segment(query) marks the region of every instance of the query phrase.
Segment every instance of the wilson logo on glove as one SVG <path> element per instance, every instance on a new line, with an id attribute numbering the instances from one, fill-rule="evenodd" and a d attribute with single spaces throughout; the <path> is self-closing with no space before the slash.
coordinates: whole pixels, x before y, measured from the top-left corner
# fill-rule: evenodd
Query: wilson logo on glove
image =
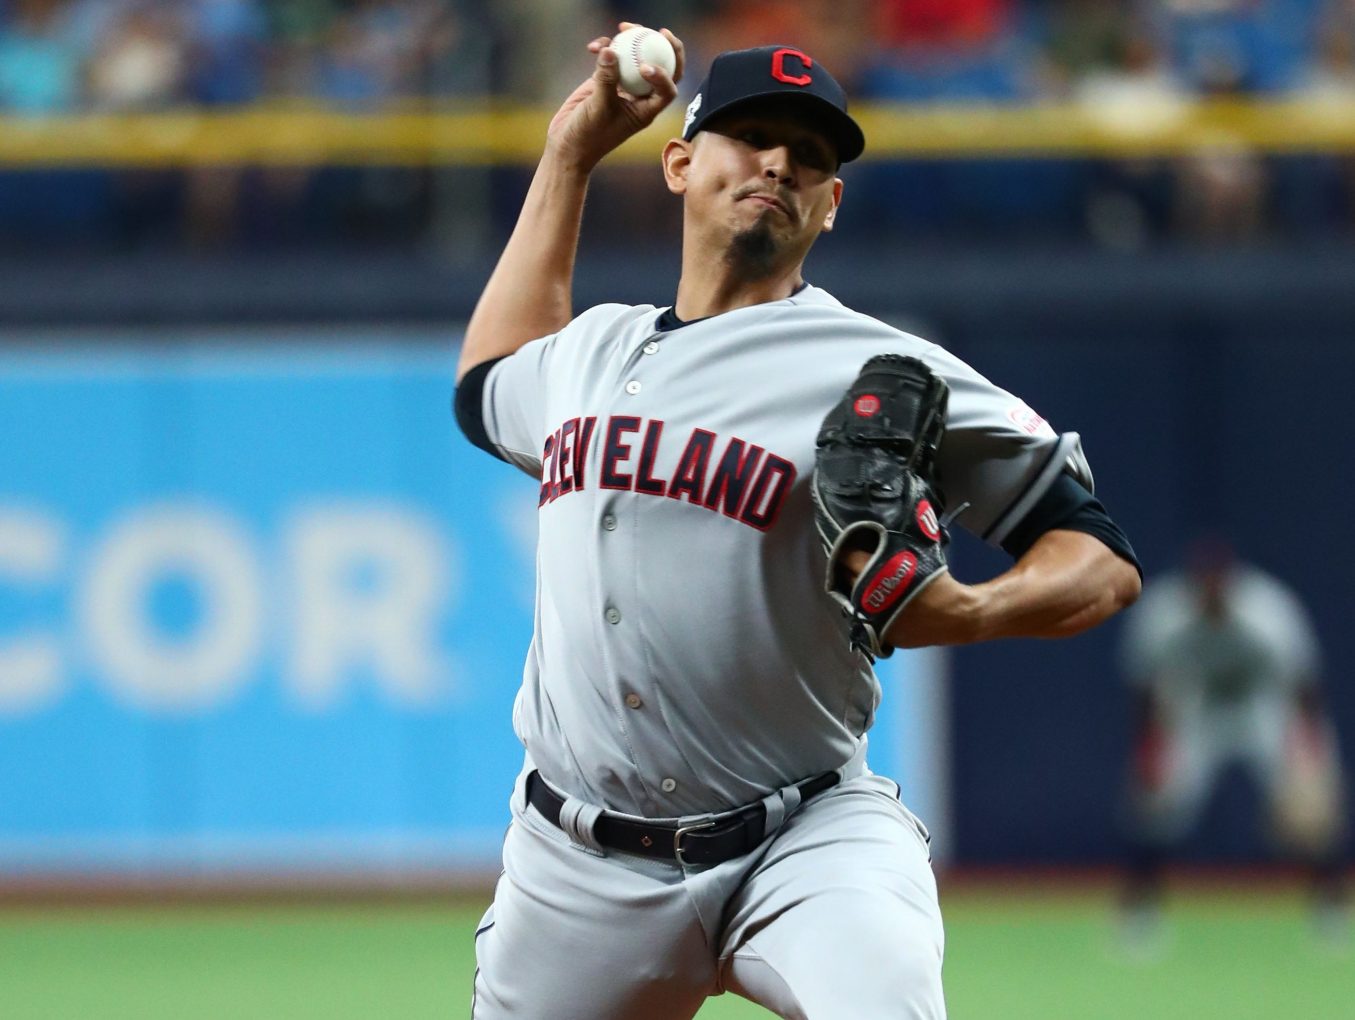
<path id="1" fill-rule="evenodd" d="M 855 413 L 860 417 L 868 418 L 873 416 L 878 413 L 881 407 L 881 403 L 878 397 L 867 394 L 857 398 L 853 406 Z"/>
<path id="2" fill-rule="evenodd" d="M 939 540 L 941 535 L 939 523 L 935 510 L 929 501 L 922 499 L 917 508 L 917 522 L 920 529 L 926 536 L 934 541 Z"/>
<path id="3" fill-rule="evenodd" d="M 909 550 L 902 550 L 891 558 L 861 594 L 861 603 L 864 610 L 873 613 L 879 613 L 889 608 L 907 588 L 917 567 L 917 557 Z"/>

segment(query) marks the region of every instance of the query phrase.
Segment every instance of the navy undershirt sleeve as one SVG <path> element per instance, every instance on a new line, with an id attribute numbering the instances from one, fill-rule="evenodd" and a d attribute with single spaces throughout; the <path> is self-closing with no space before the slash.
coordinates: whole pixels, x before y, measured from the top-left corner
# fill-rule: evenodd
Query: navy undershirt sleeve
<path id="1" fill-rule="evenodd" d="M 1059 475 L 1046 492 L 1000 545 L 1017 560 L 1046 532 L 1057 529 L 1077 531 L 1088 534 L 1098 539 L 1120 557 L 1133 565 L 1142 578 L 1142 568 L 1125 533 L 1109 516 L 1100 502 L 1072 476 L 1065 473 Z"/>
<path id="2" fill-rule="evenodd" d="M 456 388 L 453 404 L 456 420 L 463 433 L 472 444 L 502 460 L 507 461 L 500 449 L 491 442 L 484 424 L 483 397 L 484 389 L 489 372 L 502 358 L 495 358 L 476 365 L 465 374 Z"/>

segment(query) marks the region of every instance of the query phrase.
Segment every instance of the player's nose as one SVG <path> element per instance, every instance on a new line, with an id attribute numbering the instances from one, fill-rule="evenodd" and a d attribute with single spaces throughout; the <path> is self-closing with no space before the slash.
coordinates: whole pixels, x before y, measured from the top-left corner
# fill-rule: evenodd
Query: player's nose
<path id="1" fill-rule="evenodd" d="M 763 173 L 765 178 L 789 185 L 794 183 L 794 164 L 788 148 L 783 145 L 764 151 L 764 166 Z"/>

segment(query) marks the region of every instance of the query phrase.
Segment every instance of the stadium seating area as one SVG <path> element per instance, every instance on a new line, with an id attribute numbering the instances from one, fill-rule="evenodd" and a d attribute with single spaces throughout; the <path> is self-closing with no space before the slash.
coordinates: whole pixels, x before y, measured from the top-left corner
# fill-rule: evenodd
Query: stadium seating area
<path id="1" fill-rule="evenodd" d="M 36 118 L 95 112 L 150 112 L 197 107 L 219 109 L 294 103 L 367 111 L 497 100 L 551 104 L 577 79 L 582 64 L 559 56 L 580 25 L 606 26 L 622 16 L 682 26 L 697 67 L 718 50 L 777 39 L 812 50 L 862 102 L 1026 105 L 1054 102 L 1131 105 L 1205 97 L 1347 99 L 1355 96 L 1355 1 L 1331 0 L 785 0 L 602 3 L 591 0 L 511 0 L 484 6 L 444 0 L 0 0 L 0 115 Z M 851 169 L 856 229 L 876 238 L 902 230 L 915 239 L 1070 241 L 1131 250 L 1181 239 L 1206 243 L 1355 236 L 1355 161 L 1346 153 L 1264 153 L 1242 144 L 1176 158 L 971 158 L 878 162 Z M 191 247 L 232 251 L 315 243 L 420 245 L 452 221 L 487 217 L 489 232 L 507 227 L 494 195 L 519 193 L 521 168 L 478 172 L 479 210 L 447 209 L 448 195 L 462 192 L 466 173 L 456 167 L 157 170 L 71 169 L 7 168 L 0 179 L 0 234 L 11 247 Z"/>
<path id="2" fill-rule="evenodd" d="M 1350 42 L 1355 6 L 1347 0 L 850 0 L 844 3 L 722 0 L 678 4 L 515 1 L 483 6 L 452 0 L 13 0 L 0 2 L 0 108 L 36 115 L 92 108 L 151 109 L 182 103 L 220 105 L 296 96 L 337 103 L 375 104 L 413 97 L 503 95 L 542 100 L 552 97 L 550 75 L 520 69 L 538 46 L 558 47 L 552 24 L 605 26 L 621 15 L 673 22 L 688 30 L 698 52 L 779 38 L 809 47 L 840 70 L 856 95 L 910 101 L 948 100 L 1025 101 L 1101 87 L 1105 77 L 1160 78 L 1175 88 L 1200 93 L 1268 93 L 1352 85 Z M 521 44 L 522 25 L 541 25 L 541 41 Z M 862 52 L 861 39 L 873 40 L 874 52 Z"/>

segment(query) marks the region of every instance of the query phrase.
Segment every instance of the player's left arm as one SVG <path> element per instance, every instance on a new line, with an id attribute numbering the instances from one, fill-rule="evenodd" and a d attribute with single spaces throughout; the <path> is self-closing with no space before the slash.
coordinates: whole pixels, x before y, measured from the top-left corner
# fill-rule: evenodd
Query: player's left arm
<path id="1" fill-rule="evenodd" d="M 1334 735 L 1330 720 L 1330 713 L 1322 679 L 1314 672 L 1306 672 L 1295 678 L 1292 695 L 1293 719 L 1291 727 L 1290 740 L 1298 744 L 1305 753 L 1335 757 L 1334 748 L 1328 746 L 1334 742 Z"/>
<path id="2" fill-rule="evenodd" d="M 1295 694 L 1295 708 L 1303 719 L 1314 724 L 1325 718 L 1327 710 L 1325 693 L 1321 684 L 1317 678 L 1307 678 L 1298 689 Z"/>
<path id="3" fill-rule="evenodd" d="M 1071 636 L 1093 627 L 1134 602 L 1141 591 L 1141 572 L 1127 537 L 1088 490 L 1070 474 L 1060 474 L 1026 516 L 1006 537 L 1001 545 L 1016 560 L 1010 569 L 983 584 L 964 584 L 945 572 L 912 600 L 885 636 L 896 647 L 962 644 L 1007 637 L 1061 638 Z M 865 562 L 858 559 L 848 565 L 861 570 Z"/>
<path id="4" fill-rule="evenodd" d="M 890 643 L 898 647 L 961 644 L 1010 637 L 1059 638 L 1075 635 L 1100 623 L 1137 600 L 1142 582 L 1136 567 L 1096 537 L 1081 531 L 1054 529 L 1042 534 L 1009 570 L 988 581 L 975 585 L 963 584 L 946 573 L 914 598 L 887 634 Z"/>

